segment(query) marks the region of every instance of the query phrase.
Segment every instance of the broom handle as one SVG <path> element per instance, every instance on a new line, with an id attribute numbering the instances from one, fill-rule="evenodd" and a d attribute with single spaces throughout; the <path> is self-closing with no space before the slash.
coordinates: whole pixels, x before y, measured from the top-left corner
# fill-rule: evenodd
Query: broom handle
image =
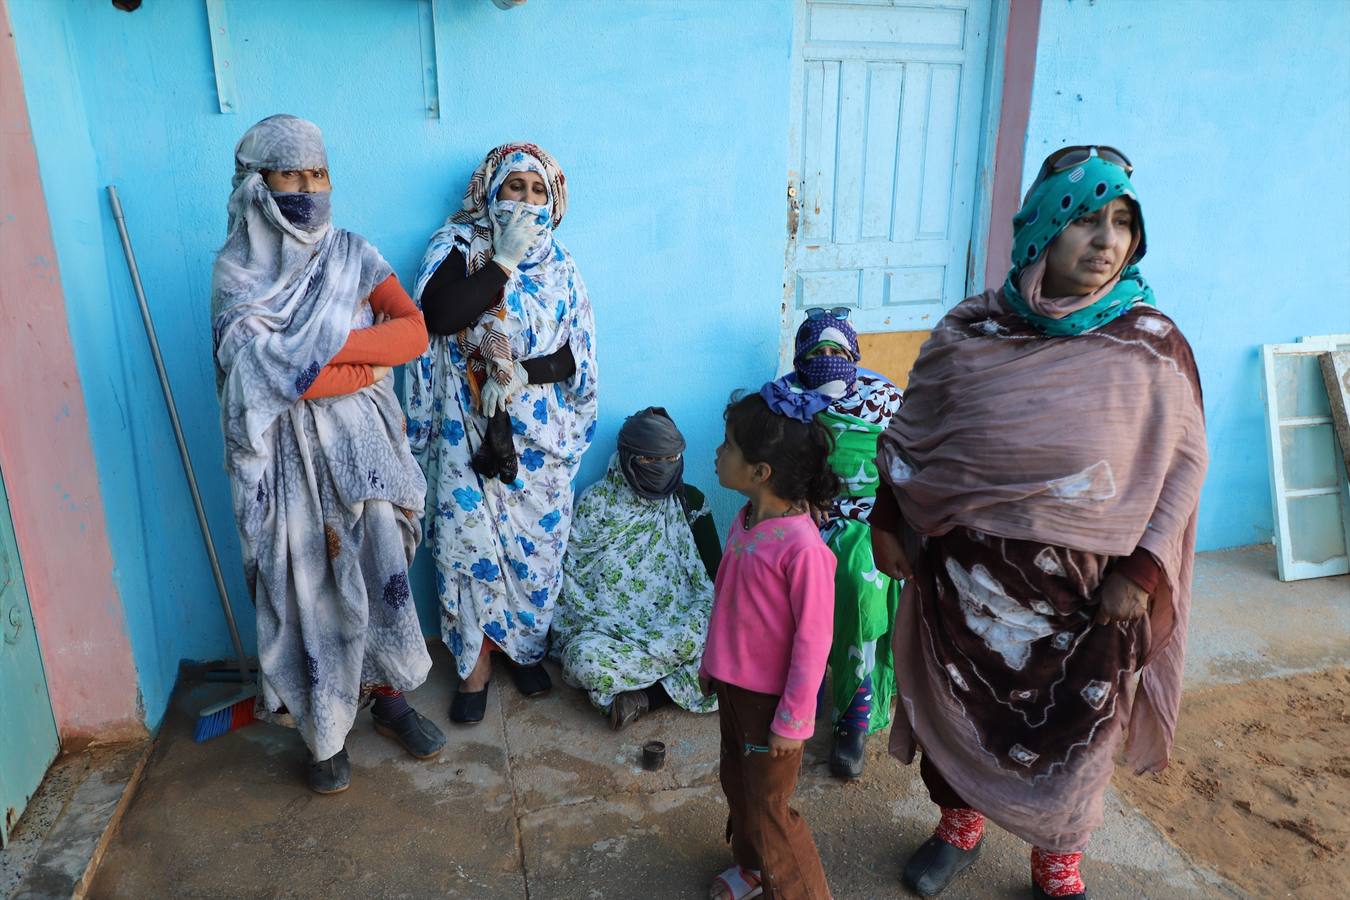
<path id="1" fill-rule="evenodd" d="M 148 305 L 116 188 L 108 184 L 107 190 L 114 219 L 118 230 L 153 359 L 161 387 L 197 518 L 223 612 L 227 622 L 242 680 L 248 682 L 250 670 L 242 645 L 197 483 Z"/>

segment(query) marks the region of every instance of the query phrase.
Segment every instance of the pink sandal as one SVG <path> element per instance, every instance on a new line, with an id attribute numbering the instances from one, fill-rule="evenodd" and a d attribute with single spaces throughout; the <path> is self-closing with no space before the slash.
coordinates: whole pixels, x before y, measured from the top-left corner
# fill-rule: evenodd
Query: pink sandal
<path id="1" fill-rule="evenodd" d="M 744 869 L 736 864 L 715 877 L 709 891 L 710 900 L 748 900 L 759 897 L 763 892 L 759 871 Z"/>

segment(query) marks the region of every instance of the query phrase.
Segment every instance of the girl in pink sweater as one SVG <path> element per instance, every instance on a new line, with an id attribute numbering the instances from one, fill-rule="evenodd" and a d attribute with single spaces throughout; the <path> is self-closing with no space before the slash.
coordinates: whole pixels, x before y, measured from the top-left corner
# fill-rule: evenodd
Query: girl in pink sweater
<path id="1" fill-rule="evenodd" d="M 699 677 L 705 693 L 717 693 L 722 736 L 720 777 L 730 808 L 728 831 L 736 864 L 713 880 L 711 900 L 741 900 L 761 896 L 792 900 L 824 900 L 830 893 L 809 827 L 788 803 L 795 790 L 805 741 L 813 732 L 817 698 L 831 644 L 836 559 L 821 539 L 811 509 L 828 507 L 840 488 L 828 463 L 830 436 L 809 415 L 801 418 L 771 395 L 753 394 L 731 402 L 725 413 L 725 440 L 716 453 L 719 483 L 749 498 L 732 525 L 715 582 L 715 598 Z"/>

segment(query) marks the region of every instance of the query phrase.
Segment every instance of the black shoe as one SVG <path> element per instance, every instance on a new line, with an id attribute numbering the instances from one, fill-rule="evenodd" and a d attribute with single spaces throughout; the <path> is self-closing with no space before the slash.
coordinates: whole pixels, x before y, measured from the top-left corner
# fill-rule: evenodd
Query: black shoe
<path id="1" fill-rule="evenodd" d="M 446 737 L 436 725 L 411 708 L 405 714 L 391 721 L 384 720 L 372 710 L 372 717 L 375 729 L 378 733 L 395 740 L 414 757 L 420 759 L 429 759 L 439 755 L 446 742 Z"/>
<path id="2" fill-rule="evenodd" d="M 540 662 L 531 665 L 521 666 L 512 664 L 507 667 L 513 682 L 520 693 L 527 697 L 534 697 L 539 696 L 549 691 L 552 686 L 551 678 Z"/>
<path id="3" fill-rule="evenodd" d="M 315 761 L 311 758 L 307 765 L 307 780 L 309 788 L 318 794 L 334 794 L 343 792 L 350 786 L 351 768 L 345 747 L 327 760 Z"/>
<path id="4" fill-rule="evenodd" d="M 983 845 L 984 837 L 970 850 L 962 850 L 934 835 L 916 850 L 907 863 L 902 876 L 904 883 L 921 896 L 930 897 L 938 895 L 965 869 L 976 861 Z"/>
<path id="5" fill-rule="evenodd" d="M 610 723 L 613 730 L 618 731 L 623 729 L 649 710 L 649 698 L 644 690 L 624 691 L 616 695 L 612 701 L 610 713 Z"/>
<path id="6" fill-rule="evenodd" d="M 1087 900 L 1087 895 L 1086 891 L 1057 897 L 1053 897 L 1045 892 L 1040 886 L 1033 881 L 1033 895 L 1034 900 Z"/>
<path id="7" fill-rule="evenodd" d="M 856 780 L 861 777 L 864 767 L 865 732 L 847 728 L 837 728 L 834 733 L 834 740 L 829 763 L 831 773 L 838 778 L 846 780 Z"/>
<path id="8" fill-rule="evenodd" d="M 475 724 L 481 722 L 485 715 L 489 684 L 479 691 L 471 692 L 458 689 L 449 709 L 449 717 L 451 721 L 460 724 Z"/>

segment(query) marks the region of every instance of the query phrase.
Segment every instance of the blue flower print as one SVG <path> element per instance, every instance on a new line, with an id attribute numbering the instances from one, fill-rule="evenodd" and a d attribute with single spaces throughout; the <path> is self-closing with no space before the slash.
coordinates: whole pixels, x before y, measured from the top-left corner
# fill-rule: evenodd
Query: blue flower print
<path id="1" fill-rule="evenodd" d="M 520 460 L 527 470 L 533 472 L 541 468 L 544 464 L 544 454 L 540 450 L 533 448 L 528 448 L 520 455 Z"/>
<path id="2" fill-rule="evenodd" d="M 449 646 L 450 651 L 457 657 L 462 655 L 463 651 L 463 640 L 457 629 L 450 629 L 449 632 L 450 639 Z"/>
<path id="3" fill-rule="evenodd" d="M 555 261 L 562 262 L 564 258 L 561 246 L 555 242 L 554 247 L 553 254 Z"/>
<path id="4" fill-rule="evenodd" d="M 528 580 L 530 573 L 528 566 L 523 562 L 511 559 L 510 564 L 518 579 L 523 581 Z"/>
<path id="5" fill-rule="evenodd" d="M 540 525 L 548 532 L 553 532 L 561 520 L 561 511 L 555 510 L 542 517 L 539 521 Z"/>
<path id="6" fill-rule="evenodd" d="M 558 322 L 562 322 L 566 316 L 566 306 L 563 300 L 559 300 L 556 307 L 555 315 Z"/>
<path id="7" fill-rule="evenodd" d="M 536 617 L 532 612 L 526 611 L 519 611 L 518 617 L 522 624 L 531 629 L 535 628 L 536 622 Z"/>
<path id="8" fill-rule="evenodd" d="M 317 659 L 311 655 L 307 650 L 302 649 L 302 655 L 308 680 L 311 687 L 319 685 L 319 668 Z"/>
<path id="9" fill-rule="evenodd" d="M 518 535 L 517 540 L 520 544 L 523 552 L 526 557 L 532 556 L 536 550 L 535 544 L 523 535 Z"/>
<path id="10" fill-rule="evenodd" d="M 537 338 L 533 329 L 528 327 L 524 333 L 524 335 L 527 342 L 528 351 L 532 353 L 535 349 L 537 345 Z"/>
<path id="11" fill-rule="evenodd" d="M 443 572 L 438 569 L 436 572 L 436 584 L 438 597 L 444 598 L 447 593 L 447 580 Z"/>
<path id="12" fill-rule="evenodd" d="M 513 433 L 517 435 L 522 435 L 526 434 L 526 425 L 514 416 L 510 416 L 510 420 Z"/>
<path id="13" fill-rule="evenodd" d="M 518 316 L 522 316 L 522 309 L 520 297 L 518 292 L 513 291 L 507 295 L 507 306 L 510 311 Z M 522 283 L 525 279 L 525 276 L 522 276 Z"/>
<path id="14" fill-rule="evenodd" d="M 532 296 L 538 295 L 539 291 L 538 285 L 534 279 L 528 275 L 522 273 L 520 280 L 521 289 L 526 293 Z"/>
<path id="15" fill-rule="evenodd" d="M 593 439 L 596 429 L 596 422 L 593 420 L 588 426 L 585 433 L 585 441 L 589 444 Z"/>
<path id="16" fill-rule="evenodd" d="M 506 638 L 506 632 L 500 623 L 493 621 L 486 623 L 483 627 L 484 633 L 495 642 L 500 643 L 504 642 Z"/>
<path id="17" fill-rule="evenodd" d="M 500 575 L 500 568 L 485 558 L 482 558 L 471 567 L 472 574 L 476 579 L 487 582 L 496 581 Z"/>
<path id="18" fill-rule="evenodd" d="M 549 593 L 547 589 L 539 589 L 529 593 L 529 600 L 531 604 L 540 609 L 544 609 L 547 605 L 549 597 Z"/>
<path id="19" fill-rule="evenodd" d="M 541 397 L 533 404 L 533 418 L 541 424 L 546 425 L 549 420 L 546 399 Z"/>
<path id="20" fill-rule="evenodd" d="M 295 376 L 294 385 L 296 390 L 297 396 L 303 395 L 313 384 L 320 372 L 322 366 L 317 362 L 312 362 Z"/>
<path id="21" fill-rule="evenodd" d="M 420 358 L 419 366 L 423 379 L 427 381 L 430 381 L 432 377 L 432 366 L 430 358 L 427 355 Z"/>
<path id="22" fill-rule="evenodd" d="M 458 446 L 465 436 L 465 431 L 463 425 L 457 420 L 448 419 L 442 421 L 441 430 L 441 438 L 448 442 L 451 446 Z"/>
<path id="23" fill-rule="evenodd" d="M 504 615 L 507 631 L 515 630 L 515 625 L 512 613 L 508 610 L 504 610 Z"/>
<path id="24" fill-rule="evenodd" d="M 477 509 L 482 499 L 482 494 L 472 488 L 465 487 L 456 489 L 452 493 L 457 503 L 462 510 L 469 512 Z"/>
<path id="25" fill-rule="evenodd" d="M 410 597 L 410 589 L 406 573 L 401 571 L 390 576 L 383 589 L 382 597 L 385 604 L 394 609 L 401 609 L 406 605 Z"/>

